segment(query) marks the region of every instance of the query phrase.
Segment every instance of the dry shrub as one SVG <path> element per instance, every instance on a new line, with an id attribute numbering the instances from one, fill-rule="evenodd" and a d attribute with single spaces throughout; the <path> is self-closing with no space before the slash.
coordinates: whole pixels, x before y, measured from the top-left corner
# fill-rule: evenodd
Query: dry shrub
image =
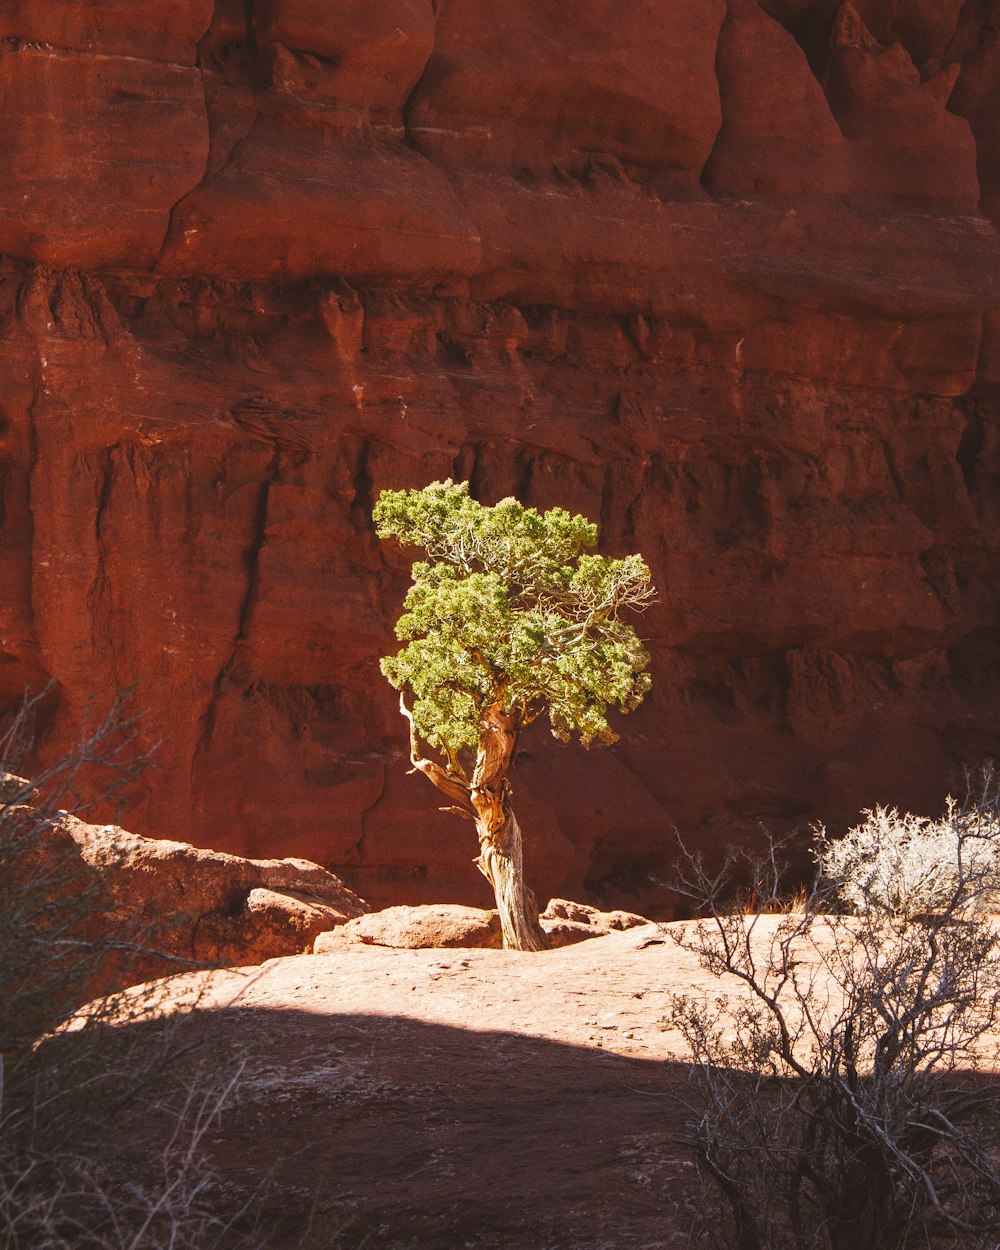
<path id="1" fill-rule="evenodd" d="M 992 766 L 985 766 L 977 779 L 975 795 L 969 794 L 962 805 L 949 797 L 944 815 L 937 821 L 879 806 L 863 812 L 864 820 L 839 839 L 830 838 L 821 826 L 817 828 L 817 856 L 823 877 L 842 906 L 854 912 L 886 915 L 915 914 L 951 905 L 957 890 L 968 908 L 987 908 L 994 905 L 1000 884 L 1000 814 L 997 803 L 997 781 Z"/>
<path id="2" fill-rule="evenodd" d="M 140 767 L 132 758 L 133 726 L 118 704 L 71 752 L 28 782 L 16 775 L 30 746 L 31 718 L 39 700 L 27 700 L 0 743 L 0 1250 L 202 1250 L 258 1244 L 241 1201 L 221 1191 L 207 1168 L 203 1150 L 209 1130 L 238 1088 L 240 1064 L 209 1063 L 195 1039 L 196 1004 L 182 1011 L 167 1010 L 165 987 L 92 999 L 109 957 L 119 961 L 141 945 L 142 935 L 117 932 L 111 938 L 101 913 L 108 903 L 98 876 L 83 872 L 76 856 L 60 854 L 46 835 L 58 808 L 79 807 L 77 787 L 85 771 L 105 777 L 104 798 L 133 778 Z M 66 1028 L 59 1025 L 86 1001 L 87 1006 Z"/>
<path id="3" fill-rule="evenodd" d="M 687 1144 L 705 1181 L 705 1207 L 692 1239 L 741 1250 L 896 1250 L 916 1246 L 995 1250 L 1000 1222 L 997 1116 L 999 1102 L 996 1032 L 1000 1018 L 1000 940 L 996 923 L 978 907 L 989 878 L 956 849 L 949 893 L 937 895 L 934 910 L 913 916 L 869 907 L 860 915 L 826 914 L 821 875 L 797 912 L 771 918 L 721 909 L 728 873 L 709 876 L 696 856 L 686 855 L 683 890 L 700 901 L 706 919 L 674 935 L 722 985 L 714 997 L 674 996 L 670 1020 L 685 1036 L 692 1058 Z M 754 890 L 764 900 L 780 898 L 780 868 L 774 853 L 758 870 Z"/>
<path id="4" fill-rule="evenodd" d="M 205 1162 L 206 1136 L 237 1089 L 241 1068 L 238 1060 L 219 1070 L 193 1041 L 191 1014 L 158 1016 L 159 988 L 144 995 L 89 1004 L 86 1017 L 73 1028 L 43 1039 L 7 1069 L 0 1125 L 0 1247 L 7 1250 L 208 1250 L 223 1246 L 256 1245 L 243 1203 L 220 1190 Z"/>
<path id="5" fill-rule="evenodd" d="M 145 765 L 134 757 L 135 727 L 123 698 L 83 736 L 75 749 L 26 780 L 20 774 L 32 753 L 34 717 L 45 696 L 27 699 L 0 740 L 0 1250 L 272 1250 L 335 1250 L 353 1223 L 349 1212 L 312 1213 L 289 1229 L 266 1185 L 249 1195 L 224 1184 L 212 1171 L 207 1147 L 225 1109 L 240 1098 L 245 1057 L 239 1046 L 221 1049 L 188 982 L 181 1001 L 165 980 L 109 995 L 100 986 L 129 984 L 128 960 L 148 961 L 150 955 L 185 972 L 195 963 L 149 949 L 149 935 L 114 924 L 113 901 L 102 872 L 82 862 L 75 844 L 58 836 L 60 812 L 86 813 L 86 794 L 99 793 L 102 808 L 122 794 Z"/>

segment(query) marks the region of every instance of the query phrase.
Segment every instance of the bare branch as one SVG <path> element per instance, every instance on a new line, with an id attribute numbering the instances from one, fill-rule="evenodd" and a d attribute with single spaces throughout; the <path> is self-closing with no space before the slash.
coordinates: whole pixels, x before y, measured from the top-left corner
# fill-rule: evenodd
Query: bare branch
<path id="1" fill-rule="evenodd" d="M 455 802 L 459 807 L 444 810 L 457 810 L 462 814 L 474 820 L 474 812 L 470 795 L 470 787 L 464 779 L 438 763 L 425 757 L 420 754 L 418 737 L 415 729 L 413 715 L 406 704 L 404 696 L 401 692 L 399 702 L 401 714 L 407 719 L 409 727 L 410 759 L 414 770 L 422 773 L 442 792 Z"/>
<path id="2" fill-rule="evenodd" d="M 746 1212 L 758 1222 L 758 1243 L 774 1250 L 821 1246 L 829 1250 L 868 1250 L 885 1246 L 956 1244 L 992 1248 L 1000 1215 L 1000 1178 L 991 1127 L 1000 1093 L 996 1080 L 972 1076 L 984 1039 L 1000 1017 L 1000 953 L 994 922 L 968 906 L 969 890 L 986 888 L 959 865 L 957 884 L 936 913 L 918 917 L 870 912 L 857 916 L 821 914 L 818 878 L 801 911 L 784 916 L 770 933 L 761 932 L 759 916 L 722 908 L 730 886 L 726 874 L 709 874 L 694 855 L 686 854 L 683 892 L 700 898 L 709 917 L 679 939 L 711 973 L 733 978 L 737 992 L 710 1002 L 675 995 L 670 1018 L 687 1039 L 704 1101 L 692 1102 L 689 1145 L 717 1201 L 712 1243 L 738 1250 L 751 1245 Z M 772 847 L 755 895 L 773 902 L 777 862 Z"/>

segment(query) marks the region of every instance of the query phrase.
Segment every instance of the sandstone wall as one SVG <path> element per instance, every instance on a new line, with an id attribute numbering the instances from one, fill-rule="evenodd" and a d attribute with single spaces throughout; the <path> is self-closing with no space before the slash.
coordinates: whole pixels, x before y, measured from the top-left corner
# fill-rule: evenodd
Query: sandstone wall
<path id="1" fill-rule="evenodd" d="M 519 771 L 519 799 L 538 891 L 646 907 L 670 827 L 719 844 L 765 821 L 843 820 L 877 800 L 935 809 L 960 769 L 1000 747 L 998 610 L 1000 323 L 1000 3 L 988 0 L 676 0 L 624 5 L 607 0 L 87 0 L 11 0 L 0 15 L 0 697 L 13 704 L 24 686 L 55 682 L 45 749 L 54 752 L 115 689 L 135 682 L 157 761 L 128 813 L 130 827 L 249 855 L 304 855 L 334 867 L 374 903 L 482 900 L 468 825 L 440 813 L 424 779 L 405 776 L 404 726 L 377 668 L 406 584 L 405 561 L 376 544 L 368 517 L 379 489 L 468 476 L 480 498 L 563 505 L 599 518 L 608 552 L 643 551 L 663 592 L 647 621 L 656 690 L 610 752 L 560 748 L 537 729 Z"/>

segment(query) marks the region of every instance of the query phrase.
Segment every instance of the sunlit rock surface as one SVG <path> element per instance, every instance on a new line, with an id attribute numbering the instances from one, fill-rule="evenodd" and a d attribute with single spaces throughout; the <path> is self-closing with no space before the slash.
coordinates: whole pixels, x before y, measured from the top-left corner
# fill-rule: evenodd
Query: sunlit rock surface
<path id="1" fill-rule="evenodd" d="M 137 683 L 145 745 L 160 744 L 127 817 L 132 828 L 255 856 L 305 856 L 331 866 L 376 905 L 445 901 L 488 905 L 469 826 L 439 811 L 431 786 L 406 774 L 405 727 L 377 669 L 407 582 L 405 560 L 377 544 L 368 518 L 378 490 L 459 476 L 487 503 L 512 492 L 536 506 L 562 505 L 599 519 L 608 552 L 642 551 L 662 591 L 641 625 L 653 652 L 654 692 L 610 751 L 555 746 L 539 724 L 525 739 L 516 792 L 536 891 L 652 912 L 674 825 L 705 847 L 822 816 L 833 824 L 880 800 L 933 811 L 969 764 L 999 748 L 997 405 L 1000 382 L 1000 18 L 990 0 L 713 0 L 645 6 L 517 0 L 416 0 L 386 2 L 19 0 L 0 15 L 0 521 L 0 694 L 8 703 L 52 680 L 44 751 L 55 753 L 117 688 Z"/>

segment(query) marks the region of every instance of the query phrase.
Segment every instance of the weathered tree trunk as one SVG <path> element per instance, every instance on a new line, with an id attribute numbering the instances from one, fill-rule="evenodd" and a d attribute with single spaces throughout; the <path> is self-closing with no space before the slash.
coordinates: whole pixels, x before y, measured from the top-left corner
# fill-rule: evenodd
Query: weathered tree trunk
<path id="1" fill-rule="evenodd" d="M 537 951 L 547 949 L 548 939 L 539 922 L 536 899 L 524 881 L 521 832 L 510 803 L 510 787 L 506 775 L 512 762 L 517 738 L 517 728 L 512 718 L 497 705 L 486 709 L 481 722 L 479 748 L 470 793 L 481 852 L 476 863 L 493 887 L 506 949 Z"/>
<path id="2" fill-rule="evenodd" d="M 476 821 L 481 853 L 475 862 L 492 885 L 501 921 L 504 949 L 535 951 L 547 949 L 548 939 L 539 922 L 537 905 L 534 894 L 526 885 L 523 874 L 521 833 L 513 812 L 509 810 L 501 828 L 492 828 L 482 819 Z"/>
<path id="3" fill-rule="evenodd" d="M 486 708 L 481 721 L 476 765 L 471 784 L 462 769 L 453 762 L 446 767 L 421 755 L 413 718 L 401 693 L 400 709 L 410 728 L 410 756 L 414 769 L 423 773 L 454 804 L 444 809 L 475 821 L 481 853 L 475 862 L 493 887 L 506 949 L 537 951 L 547 949 L 549 939 L 539 923 L 536 898 L 524 881 L 521 832 L 510 804 L 511 789 L 507 777 L 516 749 L 518 729 L 515 719 L 497 705 Z"/>

